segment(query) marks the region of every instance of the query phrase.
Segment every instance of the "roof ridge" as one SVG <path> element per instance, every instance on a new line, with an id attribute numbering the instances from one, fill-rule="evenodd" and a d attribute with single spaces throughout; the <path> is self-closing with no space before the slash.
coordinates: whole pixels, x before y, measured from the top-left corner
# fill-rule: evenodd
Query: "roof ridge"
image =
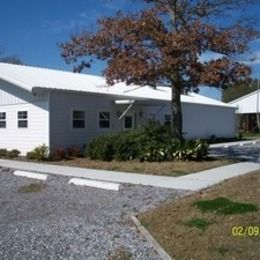
<path id="1" fill-rule="evenodd" d="M 236 103 L 236 102 L 248 97 L 255 94 L 259 91 L 260 91 L 260 89 L 258 90 L 256 90 L 245 95 L 233 100 L 228 103 L 229 104 Z"/>
<path id="2" fill-rule="evenodd" d="M 83 73 L 75 73 L 75 72 L 62 69 L 52 68 L 36 66 L 32 65 L 22 64 L 16 64 L 10 63 L 0 62 L 0 65 L 4 65 L 16 67 L 20 67 L 31 69 L 44 70 L 52 72 L 63 73 L 67 73 L 72 75 L 87 76 L 101 78 L 105 79 L 104 78 L 104 76 L 100 75 L 87 74 Z"/>

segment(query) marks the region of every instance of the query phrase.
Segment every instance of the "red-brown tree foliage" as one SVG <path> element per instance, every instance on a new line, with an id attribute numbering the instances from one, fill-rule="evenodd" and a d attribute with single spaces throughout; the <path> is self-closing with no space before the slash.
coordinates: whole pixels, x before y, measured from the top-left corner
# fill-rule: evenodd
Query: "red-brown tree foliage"
<path id="1" fill-rule="evenodd" d="M 123 80 L 127 84 L 147 85 L 154 87 L 161 84 L 170 86 L 172 90 L 172 131 L 174 138 L 182 139 L 182 125 L 181 94 L 193 90 L 197 91 L 199 85 L 207 85 L 222 88 L 233 84 L 238 80 L 246 79 L 250 73 L 250 68 L 232 59 L 236 55 L 242 54 L 248 50 L 248 43 L 258 35 L 255 30 L 246 28 L 237 24 L 226 28 L 221 28 L 206 22 L 204 18 L 211 15 L 212 6 L 205 4 L 213 1 L 199 1 L 183 0 L 157 0 L 148 2 L 155 2 L 154 7 L 135 14 L 126 15 L 119 13 L 113 17 L 103 18 L 98 21 L 98 30 L 94 33 L 82 33 L 76 36 L 72 36 L 70 42 L 61 44 L 62 56 L 68 63 L 76 63 L 75 71 L 79 72 L 84 68 L 90 66 L 94 58 L 107 61 L 107 66 L 104 72 L 108 83 L 112 85 Z M 199 56 L 207 51 L 211 51 L 223 54 L 223 58 L 203 63 Z M 206 3 L 201 7 L 199 3 Z"/>

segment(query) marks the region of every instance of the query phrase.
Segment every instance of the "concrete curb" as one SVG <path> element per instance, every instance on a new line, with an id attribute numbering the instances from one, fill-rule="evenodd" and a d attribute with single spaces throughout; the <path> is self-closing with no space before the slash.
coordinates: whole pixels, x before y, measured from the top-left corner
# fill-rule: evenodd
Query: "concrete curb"
<path id="1" fill-rule="evenodd" d="M 46 181 L 48 177 L 48 175 L 40 173 L 33 172 L 27 171 L 25 171 L 15 170 L 13 173 L 14 176 L 22 177 L 26 177 L 27 178 L 39 180 Z"/>
<path id="2" fill-rule="evenodd" d="M 159 255 L 163 260 L 174 260 L 168 254 L 160 245 L 152 236 L 148 231 L 140 222 L 135 216 L 131 215 L 130 217 L 133 222 L 134 223 L 136 227 L 140 232 L 152 246 Z"/>
<path id="3" fill-rule="evenodd" d="M 91 180 L 80 178 L 73 178 L 67 183 L 70 184 L 71 184 L 83 186 L 97 188 L 106 190 L 119 191 L 120 187 L 120 184 L 108 182 L 104 182 Z"/>

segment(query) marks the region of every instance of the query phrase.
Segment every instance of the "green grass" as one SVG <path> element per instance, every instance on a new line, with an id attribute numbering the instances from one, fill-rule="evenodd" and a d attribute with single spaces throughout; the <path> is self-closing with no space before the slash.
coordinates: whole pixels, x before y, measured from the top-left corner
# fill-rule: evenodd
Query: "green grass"
<path id="1" fill-rule="evenodd" d="M 204 230 L 211 224 L 213 223 L 205 219 L 199 218 L 193 218 L 189 220 L 188 220 L 182 223 L 185 225 L 189 227 L 195 227 L 204 231 Z"/>
<path id="2" fill-rule="evenodd" d="M 260 133 L 244 133 L 242 135 L 244 140 L 245 139 L 252 140 L 255 139 L 260 139 Z"/>
<path id="3" fill-rule="evenodd" d="M 21 187 L 18 191 L 22 193 L 26 193 L 41 192 L 43 188 L 43 185 L 39 183 L 31 183 L 31 184 Z"/>
<path id="4" fill-rule="evenodd" d="M 222 246 L 220 247 L 219 247 L 215 249 L 221 256 L 225 256 L 230 250 L 229 248 Z"/>
<path id="5" fill-rule="evenodd" d="M 233 202 L 227 198 L 219 197 L 212 200 L 205 200 L 197 201 L 194 203 L 194 207 L 195 206 L 203 212 L 207 212 L 210 211 L 215 212 L 219 214 L 225 215 L 242 214 L 249 212 L 254 212 L 258 210 L 257 206 L 254 204 L 245 203 L 237 202 Z"/>

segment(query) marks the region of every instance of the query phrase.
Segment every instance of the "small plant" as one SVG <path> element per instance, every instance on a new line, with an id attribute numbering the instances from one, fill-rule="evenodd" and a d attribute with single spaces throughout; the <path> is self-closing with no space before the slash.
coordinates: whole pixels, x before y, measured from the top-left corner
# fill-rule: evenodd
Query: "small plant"
<path id="1" fill-rule="evenodd" d="M 231 250 L 229 248 L 222 246 L 217 248 L 216 247 L 216 251 L 222 256 L 224 256 Z"/>
<path id="2" fill-rule="evenodd" d="M 35 150 L 32 151 L 27 153 L 26 156 L 29 159 L 36 160 L 40 161 L 45 160 L 48 158 L 48 147 L 44 144 L 42 145 L 41 145 L 33 149 Z"/>
<path id="3" fill-rule="evenodd" d="M 211 224 L 213 223 L 205 219 L 199 218 L 193 218 L 189 220 L 188 220 L 184 222 L 183 221 L 184 225 L 191 227 L 195 227 L 204 231 L 205 231 L 207 227 Z"/>
<path id="4" fill-rule="evenodd" d="M 70 146 L 72 147 L 68 147 L 66 152 L 68 157 L 82 157 L 82 153 L 80 148 L 76 146 Z"/>
<path id="5" fill-rule="evenodd" d="M 21 187 L 18 191 L 18 192 L 25 193 L 41 192 L 43 188 L 43 185 L 39 183 L 31 183 L 31 184 Z"/>
<path id="6" fill-rule="evenodd" d="M 51 151 L 48 157 L 48 160 L 53 161 L 58 161 L 62 160 L 67 159 L 67 152 L 65 148 L 59 147 L 61 148 L 54 149 Z"/>
<path id="7" fill-rule="evenodd" d="M 243 138 L 243 132 L 239 131 L 237 134 L 237 136 L 236 136 L 238 140 L 242 140 Z"/>
<path id="8" fill-rule="evenodd" d="M 225 215 L 240 214 L 244 214 L 248 212 L 254 212 L 258 210 L 257 205 L 253 204 L 237 202 L 233 202 L 226 198 L 221 197 L 211 200 L 204 200 L 195 202 L 194 205 L 203 212 L 211 211 L 215 212 L 219 214 Z"/>

